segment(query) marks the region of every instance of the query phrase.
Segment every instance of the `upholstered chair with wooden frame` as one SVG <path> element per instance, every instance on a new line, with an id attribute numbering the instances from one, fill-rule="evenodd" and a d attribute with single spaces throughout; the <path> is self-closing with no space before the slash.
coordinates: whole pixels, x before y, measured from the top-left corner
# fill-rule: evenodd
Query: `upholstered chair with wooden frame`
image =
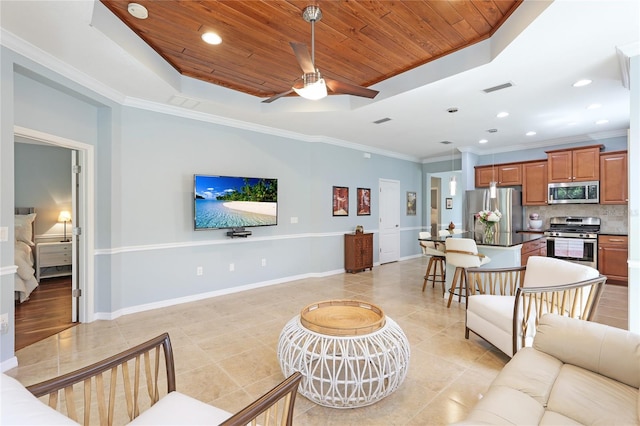
<path id="1" fill-rule="evenodd" d="M 444 251 L 438 249 L 438 247 L 434 241 L 419 241 L 423 254 L 430 257 L 428 265 L 425 273 L 422 292 L 424 292 L 428 281 L 432 281 L 432 288 L 434 288 L 436 282 L 440 283 L 442 288 L 442 293 L 444 296 L 445 288 L 446 274 L 445 255 Z M 426 231 L 422 232 L 419 232 L 419 239 L 427 239 L 431 238 L 431 233 Z"/>
<path id="2" fill-rule="evenodd" d="M 589 321 L 593 318 L 607 278 L 595 269 L 587 266 L 549 257 L 530 256 L 526 266 L 494 269 L 486 268 L 467 268 L 467 293 L 465 338 L 469 339 L 469 331 L 473 332 L 511 357 L 522 347 L 531 345 L 540 317 L 546 312 Z"/>
<path id="3" fill-rule="evenodd" d="M 162 424 L 218 424 L 226 426 L 242 426 L 252 424 L 292 426 L 295 398 L 302 376 L 300 372 L 296 372 L 243 409 L 234 414 L 200 401 L 177 391 L 173 353 L 168 333 L 164 334 L 130 349 L 83 368 L 25 388 L 12 378 L 3 375 L 0 379 L 2 385 L 3 405 L 2 419 L 9 424 L 98 424 L 103 425 L 124 424 L 139 425 Z M 48 406 L 38 398 L 47 397 Z M 4 401 L 8 396 L 16 401 Z"/>
<path id="4" fill-rule="evenodd" d="M 477 246 L 475 240 L 467 238 L 452 238 L 446 238 L 445 244 L 446 262 L 450 265 L 456 267 L 449 292 L 450 292 L 448 300 L 447 307 L 451 305 L 454 295 L 457 294 L 459 303 L 461 302 L 463 293 L 466 295 L 466 277 L 467 279 L 466 269 L 480 267 L 490 262 L 490 258 L 478 252 Z"/>

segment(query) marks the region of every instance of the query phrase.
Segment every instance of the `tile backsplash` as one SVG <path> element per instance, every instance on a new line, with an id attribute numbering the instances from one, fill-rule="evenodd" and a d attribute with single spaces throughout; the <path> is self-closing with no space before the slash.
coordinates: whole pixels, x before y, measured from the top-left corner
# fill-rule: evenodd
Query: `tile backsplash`
<path id="1" fill-rule="evenodd" d="M 544 222 L 543 229 L 548 229 L 549 225 L 549 220 L 551 217 L 566 216 L 582 216 L 599 217 L 601 220 L 601 233 L 628 234 L 628 205 L 601 205 L 579 204 L 567 204 L 565 205 L 535 206 L 525 206 L 524 210 L 525 216 L 525 227 L 528 226 L 528 218 L 530 213 L 538 213 Z"/>

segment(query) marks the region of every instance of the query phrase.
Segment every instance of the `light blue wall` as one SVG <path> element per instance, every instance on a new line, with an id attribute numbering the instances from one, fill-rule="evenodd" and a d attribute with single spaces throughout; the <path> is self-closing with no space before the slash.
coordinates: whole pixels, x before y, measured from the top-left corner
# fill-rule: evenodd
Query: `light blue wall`
<path id="1" fill-rule="evenodd" d="M 142 305 L 242 286 L 267 284 L 309 275 L 332 273 L 343 269 L 343 234 L 362 224 L 367 231 L 378 231 L 378 182 L 382 178 L 400 181 L 401 258 L 419 255 L 414 235 L 421 226 L 422 204 L 422 167 L 420 163 L 373 154 L 366 159 L 361 151 L 324 143 L 310 142 L 255 132 L 118 105 L 2 47 L 2 141 L 0 147 L 2 166 L 2 223 L 12 227 L 14 199 L 14 159 L 13 126 L 16 125 L 95 146 L 96 151 L 95 184 L 95 305 L 97 314 L 114 315 Z M 192 180 L 194 173 L 264 176 L 279 178 L 279 223 L 276 227 L 253 228 L 253 235 L 246 239 L 229 239 L 223 230 L 193 232 Z M 331 208 L 332 185 L 348 186 L 350 190 L 350 216 L 332 217 Z M 357 187 L 372 188 L 372 210 L 370 216 L 356 216 L 355 199 Z M 13 275 L 2 274 L 2 311 L 13 317 L 13 294 Z M 13 357 L 13 325 L 9 334 L 1 337 L 1 362 Z M 418 210 L 416 216 L 407 216 L 404 203 L 407 190 L 418 193 Z M 13 265 L 13 248 L 2 242 L 2 265 Z M 195 276 L 197 266 L 203 266 L 204 276 Z M 229 271 L 229 263 L 235 264 L 235 271 Z M 267 266 L 261 266 L 262 259 L 267 259 Z"/>
<path id="2" fill-rule="evenodd" d="M 36 236 L 48 235 L 58 238 L 63 236 L 63 225 L 57 222 L 60 211 L 64 210 L 71 211 L 71 150 L 64 148 L 37 144 L 15 143 L 15 206 L 20 207 L 35 207 L 37 214 L 35 232 Z M 70 233 L 70 226 L 66 228 Z"/>

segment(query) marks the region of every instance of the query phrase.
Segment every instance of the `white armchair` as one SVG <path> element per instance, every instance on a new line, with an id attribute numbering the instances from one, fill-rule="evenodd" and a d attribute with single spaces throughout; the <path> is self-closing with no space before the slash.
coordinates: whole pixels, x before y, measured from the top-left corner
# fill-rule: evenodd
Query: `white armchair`
<path id="1" fill-rule="evenodd" d="M 478 268 L 468 268 L 467 273 L 467 302 L 465 338 L 469 339 L 469 331 L 473 332 L 495 346 L 509 356 L 513 356 L 520 348 L 531 345 L 540 317 L 546 312 L 586 320 L 592 320 L 606 280 L 596 269 L 586 266 L 550 257 L 530 256 L 525 267 L 492 269 Z"/>

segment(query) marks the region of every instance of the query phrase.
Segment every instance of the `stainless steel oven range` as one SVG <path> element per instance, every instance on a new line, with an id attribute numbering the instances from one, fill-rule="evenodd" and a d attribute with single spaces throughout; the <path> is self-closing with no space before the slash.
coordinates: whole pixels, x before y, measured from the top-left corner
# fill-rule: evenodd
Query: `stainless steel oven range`
<path id="1" fill-rule="evenodd" d="M 547 238 L 547 257 L 553 257 L 573 262 L 587 265 L 597 269 L 597 241 L 601 223 L 600 218 L 592 217 L 562 216 L 564 217 L 554 217 L 550 219 L 550 228 L 543 233 Z"/>

